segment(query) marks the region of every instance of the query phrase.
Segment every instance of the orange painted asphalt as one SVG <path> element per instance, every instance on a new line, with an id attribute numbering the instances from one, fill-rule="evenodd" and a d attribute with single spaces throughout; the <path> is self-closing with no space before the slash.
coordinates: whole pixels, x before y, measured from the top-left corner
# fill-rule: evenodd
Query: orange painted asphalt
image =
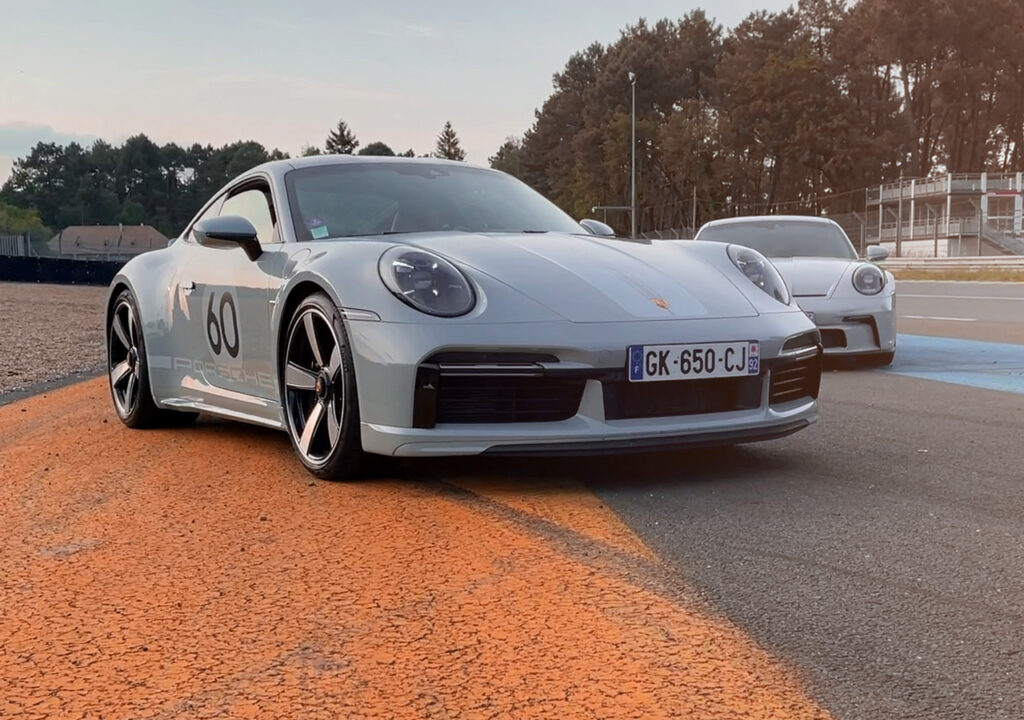
<path id="1" fill-rule="evenodd" d="M 445 463 L 413 464 L 404 478 L 345 484 L 318 482 L 301 470 L 284 435 L 240 425 L 209 422 L 187 430 L 132 432 L 115 421 L 104 380 L 95 380 L 0 408 L 0 717 L 99 718 L 407 718 L 824 718 L 829 716 L 808 697 L 793 672 L 769 656 L 739 630 L 705 610 L 609 509 L 578 485 L 511 479 L 496 462 L 483 478 L 438 474 Z"/>

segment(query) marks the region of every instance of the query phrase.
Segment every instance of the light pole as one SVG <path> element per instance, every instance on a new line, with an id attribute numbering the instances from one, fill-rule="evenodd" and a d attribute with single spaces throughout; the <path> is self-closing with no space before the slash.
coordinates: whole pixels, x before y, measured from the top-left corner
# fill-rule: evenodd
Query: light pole
<path id="1" fill-rule="evenodd" d="M 637 238 L 637 202 L 636 179 L 636 74 L 630 71 L 628 75 L 631 85 L 631 238 Z"/>

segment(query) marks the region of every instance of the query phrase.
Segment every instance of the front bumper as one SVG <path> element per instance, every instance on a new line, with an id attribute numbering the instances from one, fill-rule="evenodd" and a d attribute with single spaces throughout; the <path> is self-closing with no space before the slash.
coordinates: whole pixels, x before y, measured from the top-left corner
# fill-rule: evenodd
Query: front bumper
<path id="1" fill-rule="evenodd" d="M 801 309 L 814 315 L 814 321 L 822 335 L 822 343 L 826 356 L 848 356 L 892 352 L 896 350 L 895 299 L 891 294 L 885 297 L 867 298 L 853 300 L 821 297 L 799 297 L 795 298 Z"/>
<path id="2" fill-rule="evenodd" d="M 723 321 L 701 320 L 596 324 L 546 323 L 491 325 L 416 325 L 354 321 L 348 322 L 359 393 L 362 445 L 367 452 L 397 456 L 475 455 L 484 453 L 515 454 L 621 452 L 626 450 L 757 441 L 782 436 L 806 427 L 818 417 L 817 373 L 812 394 L 796 398 L 779 391 L 773 382 L 774 367 L 802 357 L 820 358 L 819 347 L 783 353 L 784 342 L 814 329 L 803 313 L 789 312 Z M 464 351 L 542 353 L 557 357 L 557 373 L 581 373 L 586 376 L 575 412 L 562 420 L 539 422 L 425 422 L 417 414 L 417 378 L 423 366 L 439 353 Z M 753 403 L 746 400 L 735 409 L 664 417 L 623 417 L 605 409 L 609 397 L 604 386 L 612 375 L 624 373 L 628 345 L 726 341 L 739 338 L 757 339 L 760 343 L 763 369 Z"/>

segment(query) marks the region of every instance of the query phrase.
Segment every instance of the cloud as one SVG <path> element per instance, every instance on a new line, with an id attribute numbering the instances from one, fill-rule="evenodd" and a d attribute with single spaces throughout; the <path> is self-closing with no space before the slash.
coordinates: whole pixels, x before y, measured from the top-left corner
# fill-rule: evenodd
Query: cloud
<path id="1" fill-rule="evenodd" d="M 38 142 L 54 142 L 60 144 L 67 144 L 71 142 L 77 142 L 84 145 L 89 145 L 96 140 L 97 136 L 89 134 L 60 131 L 49 125 L 29 122 L 0 123 L 0 156 L 22 157 Z"/>
<path id="2" fill-rule="evenodd" d="M 0 123 L 0 186 L 4 183 L 10 175 L 15 159 L 26 156 L 38 142 L 52 142 L 64 145 L 75 141 L 86 147 L 99 138 L 95 135 L 60 131 L 49 125 L 29 122 Z"/>

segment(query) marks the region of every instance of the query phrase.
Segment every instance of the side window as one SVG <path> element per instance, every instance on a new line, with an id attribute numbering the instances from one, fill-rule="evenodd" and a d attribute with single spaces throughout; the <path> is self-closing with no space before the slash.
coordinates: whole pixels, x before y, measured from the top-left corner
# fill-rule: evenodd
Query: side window
<path id="1" fill-rule="evenodd" d="M 194 228 L 195 224 L 208 218 L 218 216 L 218 211 L 222 203 L 222 199 L 218 198 L 198 217 L 195 220 L 189 228 L 187 234 L 188 240 L 191 242 L 195 242 L 192 232 L 192 228 Z"/>
<path id="2" fill-rule="evenodd" d="M 263 188 L 251 188 L 240 192 L 231 196 L 225 200 L 219 214 L 221 216 L 233 215 L 243 217 L 249 220 L 257 230 L 258 238 L 261 244 L 275 243 L 277 239 L 274 230 L 275 223 L 268 194 Z"/>

